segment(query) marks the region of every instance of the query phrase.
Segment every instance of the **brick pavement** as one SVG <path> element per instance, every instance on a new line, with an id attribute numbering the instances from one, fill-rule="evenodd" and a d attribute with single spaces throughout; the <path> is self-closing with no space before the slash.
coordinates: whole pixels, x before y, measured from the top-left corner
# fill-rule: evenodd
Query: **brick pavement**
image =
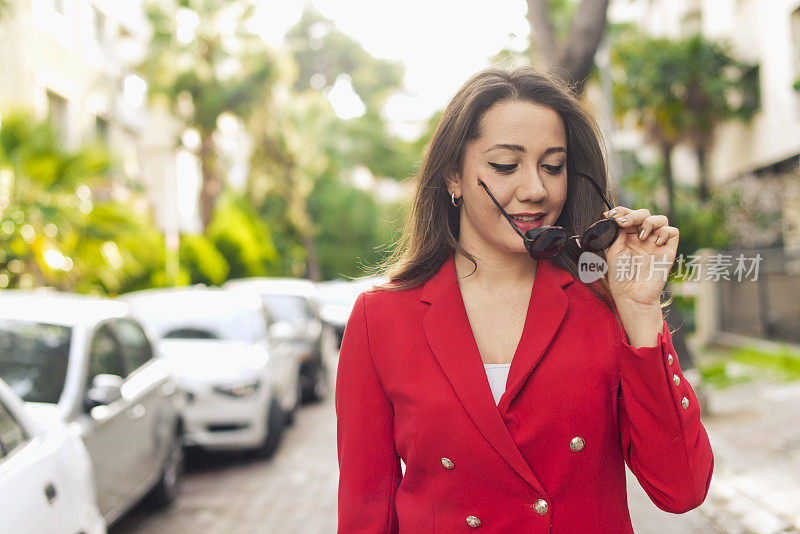
<path id="1" fill-rule="evenodd" d="M 800 533 L 800 382 L 786 383 L 764 380 L 759 380 L 714 392 L 710 400 L 709 414 L 704 420 L 717 461 L 709 495 L 704 506 L 709 516 L 724 526 L 724 532 L 758 534 Z"/>
<path id="2" fill-rule="evenodd" d="M 270 460 L 251 460 L 240 454 L 200 455 L 191 461 L 185 477 L 181 495 L 172 508 L 156 513 L 141 509 L 136 510 L 108 532 L 114 534 L 328 534 L 336 532 L 336 502 L 338 477 L 334 399 L 331 394 L 327 402 L 303 407 L 298 412 L 293 426 L 288 427 L 275 457 Z"/>

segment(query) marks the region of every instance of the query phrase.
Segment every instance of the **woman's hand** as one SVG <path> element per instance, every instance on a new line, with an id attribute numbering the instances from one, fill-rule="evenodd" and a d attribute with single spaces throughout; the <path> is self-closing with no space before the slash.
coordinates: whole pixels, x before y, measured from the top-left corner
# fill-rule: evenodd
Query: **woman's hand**
<path id="1" fill-rule="evenodd" d="M 646 209 L 633 210 L 623 206 L 618 206 L 606 212 L 605 216 L 613 215 L 622 228 L 616 240 L 605 252 L 606 260 L 608 264 L 608 280 L 611 292 L 618 307 L 625 306 L 646 309 L 660 306 L 660 296 L 666 283 L 666 277 L 676 257 L 680 231 L 675 227 L 669 226 L 667 217 L 663 215 L 653 215 Z"/>

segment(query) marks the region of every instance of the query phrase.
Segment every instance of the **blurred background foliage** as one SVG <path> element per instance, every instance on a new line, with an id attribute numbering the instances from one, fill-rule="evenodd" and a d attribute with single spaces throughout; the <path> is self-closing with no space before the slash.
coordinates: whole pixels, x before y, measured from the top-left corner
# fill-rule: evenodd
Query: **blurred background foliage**
<path id="1" fill-rule="evenodd" d="M 179 236 L 177 269 L 168 275 L 169 249 L 151 214 L 134 208 L 134 203 L 116 200 L 112 190 L 125 176 L 110 149 L 92 140 L 70 151 L 64 148 L 50 123 L 20 109 L 3 113 L 0 128 L 0 186 L 8 191 L 8 204 L 0 207 L 0 276 L 7 277 L 7 287 L 49 286 L 82 292 L 114 294 L 154 286 L 199 283 L 216 286 L 231 278 L 268 275 L 307 277 L 316 280 L 364 275 L 364 265 L 377 265 L 399 237 L 406 210 L 401 201 L 386 201 L 357 179 L 363 175 L 404 184 L 413 177 L 442 112 L 432 115 L 417 139 L 404 139 L 390 131 L 383 110 L 388 98 L 403 88 L 404 65 L 372 56 L 355 40 L 310 6 L 287 34 L 283 49 L 272 49 L 246 27 L 254 4 L 245 0 L 177 0 L 147 3 L 147 14 L 154 30 L 146 57 L 137 70 L 149 81 L 151 105 L 164 107 L 200 140 L 193 152 L 198 158 L 202 176 L 199 201 L 201 232 Z M 678 143 L 689 143 L 703 163 L 717 125 L 731 118 L 749 120 L 756 101 L 747 84 L 748 65 L 738 62 L 724 45 L 695 36 L 673 41 L 644 37 L 628 26 L 614 26 L 607 35 L 614 72 L 614 106 L 620 120 L 635 121 L 660 150 L 661 161 L 645 165 L 635 161 L 619 180 L 626 203 L 669 214 L 673 224 L 681 228 L 680 253 L 691 254 L 699 247 L 721 247 L 731 242 L 728 214 L 742 208 L 740 194 L 712 191 L 702 172 L 700 185 L 688 186 L 673 178 L 669 155 Z M 253 142 L 244 188 L 236 191 L 226 182 L 226 160 L 219 145 L 221 121 L 235 119 Z M 549 25 L 554 53 L 560 51 L 567 66 L 574 51 L 568 39 L 578 17 L 594 16 L 593 27 L 602 33 L 605 11 L 592 16 L 571 0 L 549 0 Z M 326 94 L 342 80 L 348 81 L 364 109 L 357 117 L 338 117 Z M 492 59 L 497 62 L 536 63 L 535 42 L 524 51 L 505 50 Z M 178 38 L 177 11 L 195 17 L 193 39 Z M 528 0 L 529 9 L 540 7 L 542 0 Z"/>

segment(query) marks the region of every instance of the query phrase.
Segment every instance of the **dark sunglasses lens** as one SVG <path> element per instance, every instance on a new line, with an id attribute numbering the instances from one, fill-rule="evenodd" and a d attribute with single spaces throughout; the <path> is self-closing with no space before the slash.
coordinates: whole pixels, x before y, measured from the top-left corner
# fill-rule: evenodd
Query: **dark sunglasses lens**
<path id="1" fill-rule="evenodd" d="M 581 238 L 582 249 L 593 252 L 599 252 L 609 247 L 613 243 L 617 236 L 619 231 L 619 226 L 613 221 L 609 219 L 605 219 L 592 225 L 586 230 Z"/>
<path id="2" fill-rule="evenodd" d="M 526 242 L 526 246 L 532 258 L 537 259 L 543 259 L 552 257 L 560 251 L 566 244 L 568 237 L 567 232 L 562 228 L 548 228 L 543 231 L 539 232 L 532 242 Z"/>

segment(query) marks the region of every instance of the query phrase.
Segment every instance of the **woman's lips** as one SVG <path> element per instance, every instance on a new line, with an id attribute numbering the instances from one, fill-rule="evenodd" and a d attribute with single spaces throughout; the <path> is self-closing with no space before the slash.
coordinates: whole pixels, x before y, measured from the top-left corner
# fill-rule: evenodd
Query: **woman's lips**
<path id="1" fill-rule="evenodd" d="M 517 227 L 521 230 L 523 234 L 532 228 L 536 228 L 541 227 L 543 223 L 544 218 L 543 216 L 538 219 L 532 222 L 525 222 L 517 220 L 512 218 L 512 220 Z"/>

